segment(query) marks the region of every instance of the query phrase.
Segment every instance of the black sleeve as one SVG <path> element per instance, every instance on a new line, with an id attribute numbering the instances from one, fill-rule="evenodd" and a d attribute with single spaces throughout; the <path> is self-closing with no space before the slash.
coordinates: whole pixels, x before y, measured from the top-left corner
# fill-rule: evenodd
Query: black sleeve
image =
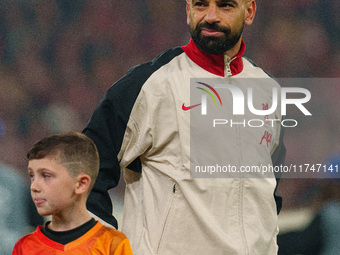
<path id="1" fill-rule="evenodd" d="M 273 167 L 278 166 L 278 167 L 282 165 L 283 166 L 285 161 L 286 155 L 286 148 L 283 141 L 284 128 L 282 127 L 281 127 L 279 143 L 278 147 L 277 147 L 272 155 L 272 157 Z M 276 187 L 274 193 L 274 197 L 276 202 L 277 210 L 277 214 L 279 214 L 282 207 L 282 197 L 279 195 L 277 190 L 280 178 L 282 173 L 280 172 L 275 172 L 276 182 L 277 182 Z"/>
<path id="2" fill-rule="evenodd" d="M 108 191 L 109 190 L 117 185 L 120 178 L 120 169 L 117 157 L 118 150 L 117 145 L 112 142 L 116 140 L 115 133 L 111 131 L 115 125 L 115 118 L 112 118 L 114 111 L 109 101 L 104 98 L 97 108 L 86 128 L 84 129 L 83 133 L 92 139 L 97 146 L 100 157 L 100 169 L 98 177 L 87 201 L 87 209 L 100 218 L 117 228 L 117 220 L 112 215 L 112 203 Z"/>
<path id="3" fill-rule="evenodd" d="M 284 128 L 282 126 L 281 128 L 279 142 L 278 146 L 272 155 L 272 162 L 274 167 L 277 166 L 283 166 L 285 161 L 286 155 L 286 148 L 283 141 Z M 276 203 L 277 209 L 277 213 L 278 215 L 282 207 L 282 198 L 278 193 L 277 189 L 279 182 L 282 173 L 278 172 L 277 174 L 275 171 L 276 183 L 277 181 L 276 187 L 274 192 L 274 196 Z M 278 80 L 272 75 L 265 70 L 262 69 L 267 75 L 278 82 Z M 256 67 L 258 67 L 251 59 L 244 57 L 246 59 L 253 65 Z"/>
<path id="4" fill-rule="evenodd" d="M 101 219 L 109 223 L 117 228 L 117 222 L 112 213 L 113 209 L 111 199 L 108 191 L 113 188 L 116 187 L 119 181 L 121 171 L 117 156 L 120 150 L 123 140 L 129 116 L 132 106 L 127 109 L 126 105 L 133 105 L 133 102 L 122 102 L 112 95 L 112 93 L 120 93 L 114 91 L 118 90 L 119 84 L 112 86 L 117 86 L 116 90 L 109 90 L 107 94 L 98 106 L 83 133 L 92 139 L 96 143 L 100 158 L 100 171 L 92 191 L 91 192 L 87 201 L 87 209 L 93 213 Z M 141 172 L 141 166 L 139 158 L 136 158 L 128 167 L 129 169 L 137 172 Z M 124 107 L 121 107 L 123 103 Z"/>

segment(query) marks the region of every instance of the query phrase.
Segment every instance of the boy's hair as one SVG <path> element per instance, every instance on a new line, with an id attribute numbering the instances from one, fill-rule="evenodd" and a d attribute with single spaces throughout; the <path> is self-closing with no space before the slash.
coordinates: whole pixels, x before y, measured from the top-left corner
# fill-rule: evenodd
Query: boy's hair
<path id="1" fill-rule="evenodd" d="M 41 159 L 47 157 L 54 157 L 57 162 L 65 167 L 70 176 L 74 177 L 82 173 L 88 174 L 91 178 L 91 182 L 88 193 L 90 192 L 98 175 L 99 169 L 99 159 L 97 147 L 91 139 L 82 133 L 74 132 L 68 132 L 66 133 L 61 133 L 48 136 L 35 143 L 32 148 L 28 151 L 27 156 L 28 160 L 37 159 Z"/>

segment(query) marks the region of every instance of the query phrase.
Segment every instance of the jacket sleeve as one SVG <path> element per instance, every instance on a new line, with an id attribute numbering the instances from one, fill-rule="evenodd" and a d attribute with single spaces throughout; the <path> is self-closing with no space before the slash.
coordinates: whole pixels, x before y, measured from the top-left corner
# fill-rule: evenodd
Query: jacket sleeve
<path id="1" fill-rule="evenodd" d="M 272 159 L 273 166 L 279 166 L 284 165 L 286 156 L 286 148 L 283 141 L 284 128 L 282 127 L 281 126 L 280 132 L 279 143 L 272 155 L 271 157 Z M 278 215 L 282 207 L 282 197 L 279 195 L 277 190 L 280 178 L 282 173 L 278 172 L 277 174 L 275 171 L 275 175 L 277 183 L 274 193 L 274 196 L 277 208 L 277 213 Z"/>
<path id="2" fill-rule="evenodd" d="M 83 133 L 93 140 L 97 147 L 100 159 L 100 168 L 98 177 L 87 201 L 87 209 L 104 221 L 117 228 L 117 221 L 112 214 L 112 203 L 108 191 L 117 186 L 120 178 L 121 168 L 117 157 L 122 145 L 124 136 L 131 112 L 145 79 L 139 78 L 146 67 L 132 68 L 123 78 L 115 83 L 107 92 L 97 107 L 87 125 L 83 131 Z M 141 166 L 139 158 L 135 158 L 129 166 L 129 169 L 137 172 L 141 172 Z"/>
<path id="3" fill-rule="evenodd" d="M 111 117 L 115 114 L 110 101 L 104 98 L 98 106 L 83 133 L 92 139 L 96 144 L 100 157 L 100 171 L 92 191 L 91 192 L 87 201 L 87 209 L 100 218 L 116 228 L 118 227 L 116 219 L 112 215 L 112 203 L 108 191 L 109 190 L 117 185 L 120 177 L 120 169 L 117 157 L 118 150 L 117 146 L 114 142 L 116 134 L 114 130 L 115 126 L 115 118 Z"/>
<path id="4" fill-rule="evenodd" d="M 113 209 L 111 199 L 108 192 L 112 188 L 116 187 L 119 181 L 121 171 L 117 156 L 120 150 L 124 136 L 128 119 L 128 114 L 126 114 L 118 107 L 119 103 L 112 104 L 112 103 L 107 94 L 98 106 L 83 133 L 92 139 L 96 143 L 100 158 L 100 170 L 96 181 L 87 201 L 87 209 L 98 217 L 116 228 L 118 224 L 112 213 Z M 128 167 L 129 169 L 137 172 L 141 172 L 141 166 L 139 158 L 136 158 Z"/>

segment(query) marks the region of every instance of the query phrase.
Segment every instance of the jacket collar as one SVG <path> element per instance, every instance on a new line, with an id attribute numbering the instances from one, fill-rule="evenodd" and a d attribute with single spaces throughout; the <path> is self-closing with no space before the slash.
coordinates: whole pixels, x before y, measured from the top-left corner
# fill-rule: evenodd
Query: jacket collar
<path id="1" fill-rule="evenodd" d="M 225 77 L 225 59 L 223 54 L 217 55 L 210 54 L 203 51 L 196 46 L 192 39 L 190 39 L 189 43 L 182 47 L 182 48 L 189 58 L 202 68 L 209 72 L 219 76 Z M 230 63 L 230 69 L 233 76 L 242 72 L 243 68 L 242 56 L 245 51 L 245 44 L 242 39 L 240 50 L 238 54 L 234 57 Z"/>

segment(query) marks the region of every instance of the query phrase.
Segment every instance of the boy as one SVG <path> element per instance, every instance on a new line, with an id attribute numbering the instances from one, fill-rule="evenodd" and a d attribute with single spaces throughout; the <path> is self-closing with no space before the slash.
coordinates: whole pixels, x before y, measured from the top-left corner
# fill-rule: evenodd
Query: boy
<path id="1" fill-rule="evenodd" d="M 129 241 L 125 235 L 117 230 L 104 226 L 90 217 L 86 208 L 86 201 L 97 177 L 99 166 L 99 158 L 96 146 L 87 136 L 79 133 L 63 133 L 46 137 L 39 141 L 29 150 L 27 157 L 29 161 L 28 170 L 31 180 L 31 195 L 38 212 L 42 216 L 52 215 L 52 220 L 43 226 L 38 226 L 36 230 L 18 240 L 13 251 L 13 255 L 26 254 L 68 254 L 72 255 L 85 254 L 101 254 L 128 255 L 132 254 Z"/>

